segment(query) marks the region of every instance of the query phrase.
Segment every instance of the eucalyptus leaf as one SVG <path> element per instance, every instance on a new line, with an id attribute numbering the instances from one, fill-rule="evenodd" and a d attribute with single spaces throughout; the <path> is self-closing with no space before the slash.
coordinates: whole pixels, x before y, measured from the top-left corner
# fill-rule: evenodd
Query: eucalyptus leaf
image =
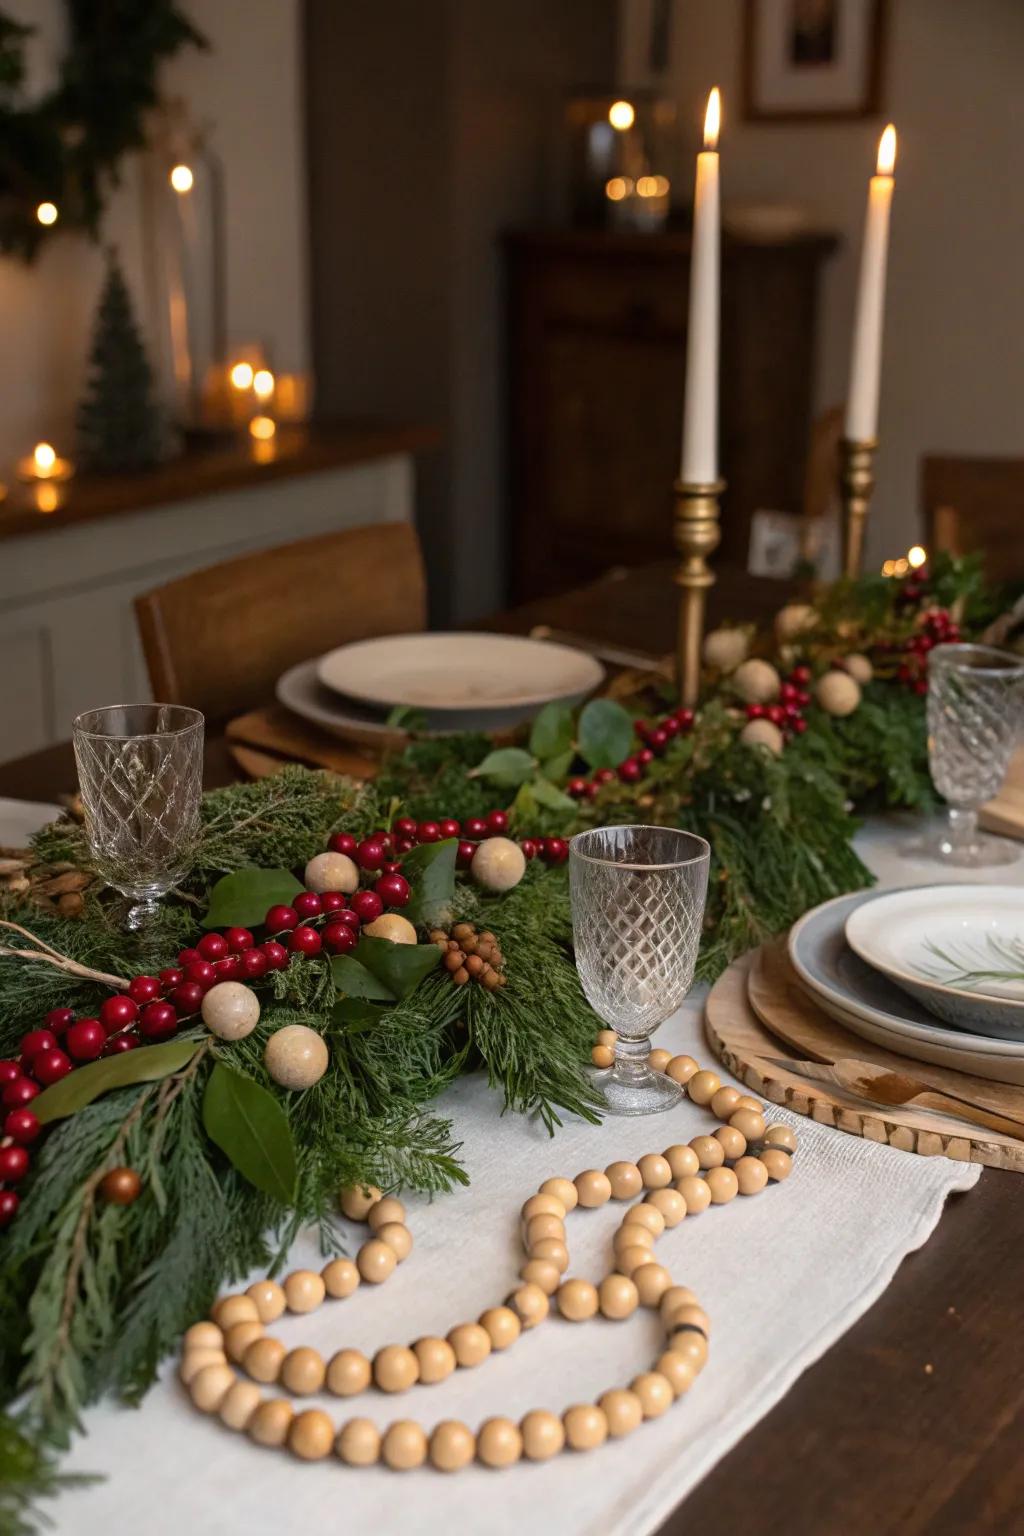
<path id="1" fill-rule="evenodd" d="M 581 711 L 578 730 L 578 749 L 591 768 L 616 767 L 629 755 L 633 740 L 633 727 L 631 718 L 623 706 L 610 699 L 599 698 L 589 701 Z"/>
<path id="2" fill-rule="evenodd" d="M 420 945 L 398 944 L 386 939 L 363 936 L 359 943 L 352 958 L 359 963 L 400 1000 L 409 995 L 432 970 L 436 969 L 441 959 L 441 952 L 437 945 L 431 943 Z"/>
<path id="3" fill-rule="evenodd" d="M 332 974 L 336 988 L 348 998 L 378 1001 L 392 1003 L 398 1000 L 396 994 L 352 954 L 334 956 L 331 961 Z"/>
<path id="4" fill-rule="evenodd" d="M 552 810 L 569 811 L 576 810 L 575 802 L 552 783 L 545 779 L 537 779 L 531 786 L 535 801 L 540 805 Z"/>
<path id="5" fill-rule="evenodd" d="M 50 1123 L 74 1114 L 103 1094 L 120 1087 L 159 1080 L 183 1068 L 203 1043 L 201 1039 L 183 1038 L 106 1057 L 80 1067 L 39 1094 L 32 1102 L 32 1111 L 43 1124 Z"/>
<path id="6" fill-rule="evenodd" d="M 276 904 L 288 905 L 304 888 L 288 869 L 261 869 L 253 867 L 240 869 L 224 876 L 211 888 L 208 911 L 201 926 L 212 929 L 233 926 L 253 927 L 261 924 L 269 908 Z"/>
<path id="7" fill-rule="evenodd" d="M 402 873 L 412 887 L 410 899 L 402 913 L 415 925 L 428 926 L 448 919 L 454 899 L 456 862 L 458 847 L 458 839 L 446 839 L 435 844 L 423 844 L 412 850 L 402 861 Z"/>
<path id="8" fill-rule="evenodd" d="M 533 774 L 536 762 L 530 753 L 520 748 L 503 748 L 490 752 L 479 765 L 475 771 L 477 775 L 501 787 L 514 788 L 528 780 Z"/>
<path id="9" fill-rule="evenodd" d="M 569 707 L 561 703 L 553 702 L 544 706 L 534 720 L 530 735 L 529 748 L 534 757 L 542 760 L 563 754 L 571 749 L 573 742 L 573 716 Z"/>
<path id="10" fill-rule="evenodd" d="M 293 1204 L 297 1183 L 297 1161 L 288 1117 L 274 1095 L 254 1080 L 229 1069 L 218 1061 L 211 1073 L 203 1099 L 203 1124 L 208 1135 L 249 1183 L 284 1205 Z"/>
<path id="11" fill-rule="evenodd" d="M 568 776 L 575 753 L 571 747 L 568 751 L 561 753 L 542 762 L 540 766 L 540 776 L 545 780 L 555 783 L 565 780 Z"/>

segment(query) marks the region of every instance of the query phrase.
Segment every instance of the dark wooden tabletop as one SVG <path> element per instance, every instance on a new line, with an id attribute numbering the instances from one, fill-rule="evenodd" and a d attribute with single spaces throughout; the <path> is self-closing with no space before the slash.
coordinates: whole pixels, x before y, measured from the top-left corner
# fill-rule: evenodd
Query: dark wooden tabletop
<path id="1" fill-rule="evenodd" d="M 662 1536 L 689 1536 L 698 1531 L 784 1531 L 787 1536 L 989 1536 L 1024 1532 L 1024 1185 L 1016 1174 L 986 1170 L 974 1190 L 951 1198 L 935 1233 L 921 1250 L 907 1258 L 881 1298 L 712 1471 L 663 1525 Z M 665 599 L 667 569 L 652 567 L 494 618 L 493 626 L 522 632 L 539 623 L 657 652 L 671 647 L 675 605 Z M 74 785 L 70 745 L 63 744 L 0 767 L 0 794 L 45 800 Z M 714 617 L 766 617 L 785 600 L 786 587 L 724 572 L 710 611 Z M 234 777 L 222 740 L 214 734 L 207 748 L 207 777 L 212 786 Z M 771 1249 L 747 1256 L 771 1286 Z M 746 1389 L 756 1396 L 760 1384 L 752 1376 Z"/>

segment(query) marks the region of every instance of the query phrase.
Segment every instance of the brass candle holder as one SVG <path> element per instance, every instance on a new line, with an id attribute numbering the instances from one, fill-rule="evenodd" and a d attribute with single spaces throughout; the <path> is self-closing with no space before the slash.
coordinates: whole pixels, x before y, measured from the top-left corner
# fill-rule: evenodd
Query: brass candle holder
<path id="1" fill-rule="evenodd" d="M 720 542 L 719 499 L 726 485 L 723 480 L 700 484 L 677 481 L 674 486 L 674 543 L 682 559 L 673 579 L 680 588 L 676 675 L 681 705 L 693 708 L 698 700 L 707 588 L 714 584 L 715 577 L 708 564 L 708 559 Z"/>
<path id="2" fill-rule="evenodd" d="M 839 485 L 842 507 L 843 574 L 849 578 L 855 578 L 861 573 L 867 516 L 874 487 L 874 461 L 878 445 L 877 439 L 854 440 L 843 437 L 840 442 Z"/>

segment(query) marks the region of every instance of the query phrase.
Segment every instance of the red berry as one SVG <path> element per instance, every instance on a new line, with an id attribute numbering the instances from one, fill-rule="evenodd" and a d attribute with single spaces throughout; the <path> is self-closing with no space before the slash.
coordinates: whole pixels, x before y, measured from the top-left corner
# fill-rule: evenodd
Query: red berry
<path id="1" fill-rule="evenodd" d="M 675 711 L 675 717 L 679 724 L 681 730 L 688 731 L 692 728 L 695 722 L 695 712 L 690 708 L 680 708 Z"/>
<path id="2" fill-rule="evenodd" d="M 807 721 L 802 716 L 798 716 L 790 722 L 790 729 L 796 734 L 803 734 L 807 729 Z"/>
<path id="3" fill-rule="evenodd" d="M 667 739 L 671 739 L 677 735 L 681 729 L 678 721 L 674 715 L 669 715 L 662 720 L 659 729 L 663 732 Z"/>
<path id="4" fill-rule="evenodd" d="M 98 1019 L 83 1019 L 70 1026 L 65 1037 L 65 1044 L 71 1057 L 80 1062 L 91 1061 L 101 1054 L 106 1039 L 107 1031 Z"/>
<path id="5" fill-rule="evenodd" d="M 0 1062 L 0 1086 L 16 1080 L 23 1075 L 18 1063 L 12 1060 L 4 1060 Z"/>
<path id="6" fill-rule="evenodd" d="M 322 947 L 322 940 L 319 931 L 307 925 L 300 925 L 290 932 L 287 948 L 292 952 L 308 955 L 314 955 L 320 952 Z"/>
<path id="7" fill-rule="evenodd" d="M 599 785 L 603 785 L 612 781 L 615 777 L 615 770 L 607 767 L 602 767 L 597 770 L 594 775 L 594 782 Z"/>
<path id="8" fill-rule="evenodd" d="M 380 869 L 386 858 L 386 851 L 382 842 L 374 839 L 366 839 L 358 845 L 355 856 L 356 861 L 361 869 L 368 871 L 375 871 Z"/>
<path id="9" fill-rule="evenodd" d="M 260 949 L 267 959 L 268 966 L 271 971 L 278 971 L 287 969 L 289 962 L 289 957 L 285 948 L 275 940 L 268 940 L 261 945 Z"/>
<path id="10" fill-rule="evenodd" d="M 0 1147 L 0 1180 L 11 1183 L 16 1182 L 21 1179 L 28 1170 L 30 1162 L 29 1154 L 22 1145 L 10 1145 L 5 1147 Z"/>
<path id="11" fill-rule="evenodd" d="M 192 982 L 183 982 L 169 994 L 169 1001 L 175 1010 L 176 1016 L 180 1017 L 192 1015 L 198 1013 L 201 1007 L 204 990 L 199 984 Z"/>
<path id="12" fill-rule="evenodd" d="M 139 975 L 131 979 L 127 995 L 134 1003 L 143 1005 L 159 997 L 161 988 L 160 978 L 149 975 Z"/>
<path id="13" fill-rule="evenodd" d="M 324 909 L 323 903 L 319 894 L 311 891 L 304 891 L 293 899 L 293 910 L 303 919 L 308 919 L 320 916 Z"/>
<path id="14" fill-rule="evenodd" d="M 525 838 L 520 841 L 520 848 L 527 860 L 533 859 L 537 854 L 539 850 L 539 844 L 533 839 Z"/>
<path id="15" fill-rule="evenodd" d="M 439 821 L 439 828 L 442 839 L 458 838 L 460 834 L 460 824 L 458 820 L 451 818 L 444 818 Z"/>
<path id="16" fill-rule="evenodd" d="M 554 865 L 558 865 L 564 863 L 568 857 L 569 849 L 567 841 L 560 838 L 545 838 L 541 850 L 541 855 L 545 862 Z"/>
<path id="17" fill-rule="evenodd" d="M 252 948 L 244 952 L 240 957 L 240 965 L 242 977 L 247 980 L 259 979 L 266 974 L 269 968 L 268 958 L 260 949 Z"/>
<path id="18" fill-rule="evenodd" d="M 211 963 L 227 955 L 229 947 L 226 939 L 221 934 L 212 932 L 205 935 L 199 942 L 197 947 L 201 957 Z"/>
<path id="19" fill-rule="evenodd" d="M 653 752 L 649 747 L 644 747 L 635 755 L 639 764 L 646 766 L 653 760 L 654 756 Z"/>
<path id="20" fill-rule="evenodd" d="M 646 738 L 648 728 L 647 723 L 643 718 L 638 718 L 633 720 L 633 729 L 636 736 L 643 740 Z"/>
<path id="21" fill-rule="evenodd" d="M 463 820 L 461 828 L 462 836 L 466 839 L 476 841 L 481 840 L 487 836 L 488 827 L 486 819 L 479 817 L 471 817 Z"/>
<path id="22" fill-rule="evenodd" d="M 115 1033 L 133 1024 L 138 1016 L 139 1010 L 137 1005 L 130 997 L 119 995 L 107 998 L 100 1007 L 99 1020 L 104 1030 L 105 1035 Z"/>
<path id="23" fill-rule="evenodd" d="M 241 953 L 253 949 L 255 942 L 254 935 L 245 927 L 234 926 L 227 929 L 225 933 L 225 938 L 231 951 L 235 953 Z"/>
<path id="24" fill-rule="evenodd" d="M 162 989 L 166 993 L 184 981 L 184 971 L 179 968 L 168 968 L 160 971 L 159 976 Z"/>
<path id="25" fill-rule="evenodd" d="M 416 835 L 418 842 L 430 844 L 439 841 L 441 836 L 440 828 L 437 822 L 431 821 L 424 821 L 417 825 Z"/>
<path id="26" fill-rule="evenodd" d="M 334 916 L 334 921 L 340 921 L 357 933 L 361 925 L 358 914 L 350 908 L 348 908 L 337 912 Z"/>
<path id="27" fill-rule="evenodd" d="M 76 1014 L 69 1008 L 58 1008 L 49 1011 L 44 1020 L 44 1027 L 48 1028 L 56 1035 L 61 1035 L 74 1020 Z"/>
<path id="28" fill-rule="evenodd" d="M 474 842 L 464 839 L 459 841 L 457 850 L 456 863 L 457 867 L 461 869 L 469 868 L 478 845 Z"/>
<path id="29" fill-rule="evenodd" d="M 765 706 L 760 703 L 748 703 L 745 708 L 746 717 L 750 720 L 756 720 L 764 717 L 766 712 Z"/>
<path id="30" fill-rule="evenodd" d="M 6 1116 L 3 1123 L 3 1134 L 20 1144 L 28 1144 L 35 1140 L 41 1128 L 41 1124 L 37 1116 L 27 1108 L 11 1110 Z"/>
<path id="31" fill-rule="evenodd" d="M 649 746 L 655 755 L 660 755 L 665 749 L 668 744 L 669 737 L 661 726 L 651 731 L 648 736 Z"/>
<path id="32" fill-rule="evenodd" d="M 382 875 L 375 883 L 374 890 L 381 898 L 386 905 L 396 907 L 403 907 L 408 903 L 411 893 L 411 888 L 408 881 L 401 874 L 394 873 Z"/>
<path id="33" fill-rule="evenodd" d="M 134 1034 L 118 1034 L 112 1036 L 106 1041 L 103 1052 L 104 1057 L 120 1054 L 139 1048 L 140 1042 Z"/>
<path id="34" fill-rule="evenodd" d="M 802 708 L 806 708 L 811 704 L 812 698 L 810 692 L 801 689 L 798 693 L 796 702 Z"/>
<path id="35" fill-rule="evenodd" d="M 928 683 L 927 679 L 922 677 L 917 679 L 913 685 L 913 691 L 919 696 L 925 696 L 928 691 Z"/>
<path id="36" fill-rule="evenodd" d="M 504 835 L 508 829 L 508 816 L 505 810 L 496 809 L 489 812 L 486 819 L 488 832 L 494 835 Z"/>
<path id="37" fill-rule="evenodd" d="M 37 1059 L 36 1074 L 39 1083 L 47 1086 L 62 1079 L 73 1070 L 72 1060 L 62 1049 L 46 1053 Z M 101 1050 L 104 1037 L 101 1027 L 96 1022 L 96 1030 L 100 1041 L 96 1054 Z M 83 1022 L 94 1023 L 97 1021 L 79 1021 Z M 28 1102 L 22 1098 L 21 1103 Z"/>
<path id="38" fill-rule="evenodd" d="M 585 798 L 592 801 L 596 799 L 599 793 L 600 788 L 596 782 L 588 782 L 586 786 Z"/>
<path id="39" fill-rule="evenodd" d="M 161 1001 L 150 1004 L 142 1013 L 139 1025 L 139 1033 L 148 1041 L 158 1041 L 172 1036 L 176 1032 L 178 1020 L 176 1010 L 170 1003 Z"/>
<path id="40" fill-rule="evenodd" d="M 337 833 L 329 840 L 329 849 L 334 852 L 345 854 L 350 857 L 354 856 L 358 845 L 355 837 L 349 833 Z"/>
<path id="41" fill-rule="evenodd" d="M 782 683 L 779 690 L 779 699 L 784 704 L 795 702 L 798 691 L 796 687 L 793 683 L 787 681 Z"/>
<path id="42" fill-rule="evenodd" d="M 333 922 L 326 925 L 323 931 L 323 944 L 329 952 L 335 954 L 348 952 L 354 949 L 357 943 L 357 935 L 348 924 L 341 922 Z"/>
<path id="43" fill-rule="evenodd" d="M 642 767 L 636 757 L 628 757 L 619 764 L 617 771 L 619 779 L 625 783 L 634 783 L 640 780 L 642 776 Z"/>
<path id="44" fill-rule="evenodd" d="M 46 1029 L 37 1029 L 28 1032 L 22 1039 L 20 1045 L 20 1050 L 23 1057 L 30 1059 L 39 1052 L 57 1047 L 57 1039 L 53 1031 Z"/>
<path id="45" fill-rule="evenodd" d="M 321 906 L 323 913 L 332 913 L 343 909 L 346 905 L 346 898 L 343 892 L 337 891 L 327 891 L 320 895 Z"/>
<path id="46" fill-rule="evenodd" d="M 802 687 L 806 686 L 811 681 L 812 675 L 810 667 L 802 664 L 793 668 L 790 674 L 790 680 L 794 683 Z"/>
<path id="47" fill-rule="evenodd" d="M 783 705 L 774 704 L 767 707 L 766 712 L 766 717 L 774 724 L 781 727 L 786 721 L 786 711 Z"/>
<path id="48" fill-rule="evenodd" d="M 416 832 L 416 823 L 414 819 L 407 817 L 400 817 L 394 821 L 392 831 L 400 837 L 413 838 Z"/>
<path id="49" fill-rule="evenodd" d="M 277 933 L 292 929 L 298 924 L 299 916 L 297 912 L 293 907 L 280 904 L 275 904 L 267 912 L 264 919 L 264 926 L 272 933 Z"/>
<path id="50" fill-rule="evenodd" d="M 209 989 L 216 981 L 217 975 L 213 964 L 205 960 L 199 960 L 188 965 L 185 969 L 185 981 L 196 983 L 202 987 L 204 991 Z"/>
<path id="51" fill-rule="evenodd" d="M 897 680 L 903 684 L 910 684 L 913 680 L 914 675 L 909 665 L 905 663 L 900 665 L 897 672 Z"/>
<path id="52" fill-rule="evenodd" d="M 387 861 L 382 868 L 382 874 L 400 874 L 402 866 L 400 861 Z"/>
<path id="53" fill-rule="evenodd" d="M 241 954 L 232 954 L 222 958 L 214 963 L 215 979 L 214 985 L 226 981 L 237 981 L 243 977 L 242 958 Z"/>
<path id="54" fill-rule="evenodd" d="M 186 948 L 179 952 L 177 959 L 178 966 L 184 969 L 190 964 L 195 963 L 203 958 L 197 948 Z"/>
<path id="55" fill-rule="evenodd" d="M 395 839 L 395 850 L 397 854 L 402 855 L 409 853 L 415 846 L 415 841 L 412 837 L 402 836 Z"/>
<path id="56" fill-rule="evenodd" d="M 391 854 L 393 847 L 393 843 L 391 835 L 386 828 L 380 827 L 373 830 L 371 834 L 371 840 L 376 841 L 381 843 L 385 850 L 386 855 Z"/>
<path id="57" fill-rule="evenodd" d="M 573 798 L 579 799 L 585 796 L 587 789 L 587 781 L 581 777 L 576 777 L 571 779 L 567 782 L 566 789 L 567 794 Z"/>
<path id="58" fill-rule="evenodd" d="M 20 1198 L 14 1190 L 0 1190 L 0 1228 L 5 1227 L 10 1224 L 16 1214 L 20 1204 Z"/>
<path id="59" fill-rule="evenodd" d="M 363 924 L 373 921 L 383 913 L 383 901 L 376 891 L 361 890 L 354 893 L 351 899 L 351 909 Z"/>
<path id="60" fill-rule="evenodd" d="M 20 1073 L 15 1079 L 6 1083 L 0 1095 L 0 1102 L 6 1108 L 11 1109 L 23 1107 L 36 1097 L 40 1091 L 39 1085 Z M 60 1058 L 67 1062 L 68 1058 L 61 1051 L 45 1053 L 46 1058 Z"/>

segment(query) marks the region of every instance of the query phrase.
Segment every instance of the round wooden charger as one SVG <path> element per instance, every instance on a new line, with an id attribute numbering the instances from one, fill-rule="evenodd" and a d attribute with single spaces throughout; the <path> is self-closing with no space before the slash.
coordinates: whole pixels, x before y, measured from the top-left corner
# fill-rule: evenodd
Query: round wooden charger
<path id="1" fill-rule="evenodd" d="M 872 1105 L 837 1086 L 804 1078 L 785 1057 L 787 1048 L 763 1027 L 748 998 L 748 980 L 756 951 L 735 961 L 716 982 L 708 997 L 705 1009 L 705 1031 L 712 1051 L 736 1077 L 760 1097 L 842 1131 L 923 1155 L 945 1155 L 953 1159 L 1024 1172 L 1024 1143 L 1001 1133 L 980 1129 L 950 1116 L 905 1105 L 895 1108 Z"/>

